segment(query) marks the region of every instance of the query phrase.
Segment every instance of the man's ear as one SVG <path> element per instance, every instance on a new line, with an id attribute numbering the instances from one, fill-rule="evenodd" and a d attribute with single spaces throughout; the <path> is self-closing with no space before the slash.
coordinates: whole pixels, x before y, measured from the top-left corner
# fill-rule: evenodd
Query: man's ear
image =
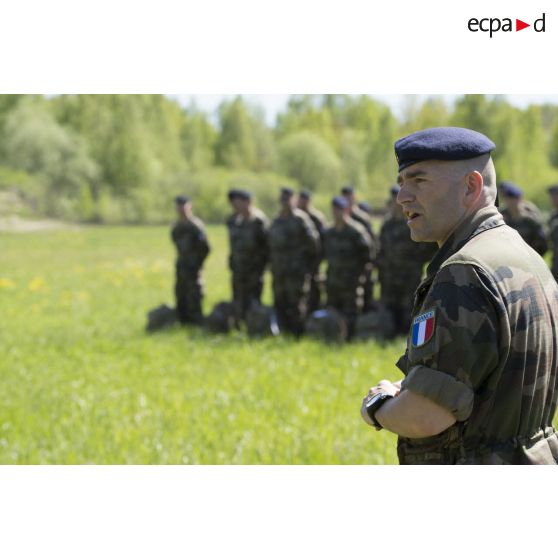
<path id="1" fill-rule="evenodd" d="M 480 172 L 476 171 L 472 171 L 466 175 L 465 179 L 466 185 L 465 198 L 465 202 L 466 206 L 470 207 L 476 203 L 479 199 L 481 195 L 484 185 L 483 178 Z"/>

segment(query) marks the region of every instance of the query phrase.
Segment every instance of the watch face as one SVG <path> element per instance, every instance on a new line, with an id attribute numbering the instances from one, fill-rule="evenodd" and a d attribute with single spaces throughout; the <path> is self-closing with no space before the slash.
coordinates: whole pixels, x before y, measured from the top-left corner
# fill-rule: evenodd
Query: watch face
<path id="1" fill-rule="evenodd" d="M 380 392 L 379 394 L 375 394 L 366 404 L 366 408 L 368 408 L 372 406 L 382 395 Z"/>

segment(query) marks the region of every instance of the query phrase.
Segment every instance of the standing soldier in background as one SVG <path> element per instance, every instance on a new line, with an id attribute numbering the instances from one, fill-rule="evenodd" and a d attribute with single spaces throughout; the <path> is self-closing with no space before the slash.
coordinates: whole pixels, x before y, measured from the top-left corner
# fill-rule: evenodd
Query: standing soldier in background
<path id="1" fill-rule="evenodd" d="M 371 259 L 371 240 L 363 226 L 350 218 L 350 206 L 345 197 L 339 196 L 332 199 L 332 211 L 334 223 L 324 234 L 324 250 L 325 258 L 328 264 L 326 280 L 327 306 L 334 308 L 343 314 L 347 322 L 348 337 L 350 338 L 354 332 L 355 321 L 362 301 L 359 301 L 358 291 L 359 283 L 365 268 Z"/>
<path id="2" fill-rule="evenodd" d="M 253 303 L 260 304 L 263 287 L 264 270 L 269 257 L 268 236 L 269 220 L 263 212 L 252 206 L 252 193 L 242 190 L 235 190 L 228 193 L 235 210 L 234 215 L 227 220 L 230 245 L 229 267 L 232 273 L 232 283 L 233 301 L 237 323 L 244 319 L 247 311 Z"/>
<path id="3" fill-rule="evenodd" d="M 365 229 L 370 238 L 372 254 L 371 260 L 366 266 L 362 276 L 363 298 L 363 312 L 371 311 L 373 304 L 373 290 L 374 284 L 372 276 L 373 270 L 373 261 L 375 260 L 378 250 L 378 241 L 376 236 L 373 231 L 369 214 L 358 207 L 353 186 L 344 186 L 341 190 L 341 195 L 348 201 L 350 209 L 350 218 L 355 221 L 361 224 Z"/>
<path id="4" fill-rule="evenodd" d="M 302 190 L 298 197 L 298 208 L 306 213 L 312 221 L 319 235 L 320 243 L 323 249 L 324 234 L 327 227 L 327 222 L 325 216 L 311 204 L 311 198 L 312 194 L 307 190 Z M 320 307 L 322 286 L 323 279 L 320 275 L 320 264 L 323 258 L 323 250 L 321 250 L 316 259 L 315 266 L 311 276 L 309 297 L 308 304 L 308 313 L 312 313 Z"/>
<path id="5" fill-rule="evenodd" d="M 412 240 L 402 206 L 396 203 L 396 199 L 399 192 L 399 186 L 395 185 L 390 190 L 390 201 L 388 205 L 388 211 L 380 231 L 380 249 L 377 261 L 381 291 L 381 301 L 393 314 L 397 334 L 408 334 L 409 331 L 415 291 L 421 280 L 424 264 L 431 259 L 437 249 L 437 244 L 428 242 L 418 244 Z"/>
<path id="6" fill-rule="evenodd" d="M 507 225 L 517 230 L 526 243 L 530 245 L 533 249 L 541 255 L 544 255 L 548 249 L 548 245 L 541 212 L 534 204 L 523 199 L 523 194 L 522 190 L 511 182 L 502 182 L 500 185 L 500 190 L 505 200 L 506 207 L 500 211 Z"/>
<path id="7" fill-rule="evenodd" d="M 232 213 L 226 218 L 226 224 L 228 230 L 234 221 L 238 215 L 238 208 L 235 200 L 237 195 L 239 191 L 238 189 L 232 189 L 228 191 L 227 196 L 230 207 L 231 205 Z"/>
<path id="8" fill-rule="evenodd" d="M 279 215 L 273 220 L 269 232 L 270 258 L 273 281 L 274 305 L 280 330 L 290 332 L 297 336 L 302 334 L 307 311 L 310 280 L 320 248 L 319 236 L 310 218 L 302 211 L 296 208 L 296 197 L 293 190 L 289 188 L 282 188 L 280 196 L 281 209 Z"/>
<path id="9" fill-rule="evenodd" d="M 202 221 L 194 216 L 192 210 L 192 204 L 189 198 L 185 196 L 176 196 L 175 201 L 178 219 L 171 231 L 171 237 L 177 249 L 175 294 L 176 298 L 176 308 L 178 319 L 182 324 L 190 323 L 195 324 L 201 324 L 203 320 L 202 307 L 202 300 L 203 296 L 201 274 L 203 263 L 210 251 L 210 248 Z"/>
<path id="10" fill-rule="evenodd" d="M 554 277 L 558 282 L 558 183 L 548 188 L 554 210 L 551 215 L 549 221 L 549 233 L 552 249 L 552 260 L 551 269 Z"/>

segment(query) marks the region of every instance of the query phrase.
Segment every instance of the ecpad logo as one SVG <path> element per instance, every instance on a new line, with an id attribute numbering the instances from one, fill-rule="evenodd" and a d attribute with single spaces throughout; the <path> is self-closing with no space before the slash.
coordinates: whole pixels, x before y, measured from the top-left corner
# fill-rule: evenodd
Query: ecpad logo
<path id="1" fill-rule="evenodd" d="M 491 39 L 493 34 L 500 31 L 505 32 L 510 32 L 514 31 L 511 18 L 484 18 L 480 19 L 476 18 L 471 18 L 468 22 L 468 29 L 472 32 L 488 32 Z M 541 17 L 535 20 L 532 26 L 535 32 L 545 32 L 545 13 L 543 13 Z M 519 19 L 515 19 L 515 31 L 520 31 L 528 27 L 532 25 Z"/>

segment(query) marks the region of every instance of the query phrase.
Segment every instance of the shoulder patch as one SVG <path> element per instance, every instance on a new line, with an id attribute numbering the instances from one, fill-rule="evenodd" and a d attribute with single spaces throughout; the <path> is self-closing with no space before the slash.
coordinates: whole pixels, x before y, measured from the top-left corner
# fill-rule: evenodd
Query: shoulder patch
<path id="1" fill-rule="evenodd" d="M 432 309 L 419 315 L 414 318 L 412 324 L 412 346 L 419 347 L 427 343 L 433 336 L 435 325 L 435 309 Z"/>

